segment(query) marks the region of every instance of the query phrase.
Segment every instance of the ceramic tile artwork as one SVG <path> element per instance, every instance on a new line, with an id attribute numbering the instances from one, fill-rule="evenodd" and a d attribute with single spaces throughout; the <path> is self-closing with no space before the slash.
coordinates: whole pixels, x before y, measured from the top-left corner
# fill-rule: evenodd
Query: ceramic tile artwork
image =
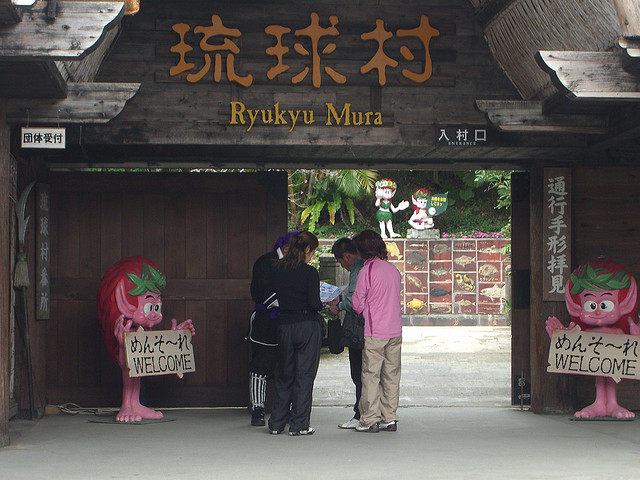
<path id="1" fill-rule="evenodd" d="M 504 249 L 509 243 L 510 239 L 472 239 L 438 239 L 434 240 L 406 239 L 386 240 L 389 261 L 397 267 L 403 278 L 402 289 L 402 313 L 406 315 L 420 315 L 410 324 L 439 325 L 466 325 L 471 321 L 473 325 L 491 325 L 504 320 L 485 317 L 475 320 L 464 317 L 457 318 L 455 314 L 468 315 L 497 315 L 504 314 L 506 303 L 506 288 L 507 272 L 510 268 L 510 260 Z M 324 239 L 321 244 L 331 245 L 333 241 Z"/>

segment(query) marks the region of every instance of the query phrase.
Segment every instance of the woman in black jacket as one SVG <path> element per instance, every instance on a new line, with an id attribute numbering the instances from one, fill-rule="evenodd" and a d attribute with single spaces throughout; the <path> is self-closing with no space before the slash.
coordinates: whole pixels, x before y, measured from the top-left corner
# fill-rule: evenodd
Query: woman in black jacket
<path id="1" fill-rule="evenodd" d="M 314 434 L 314 429 L 309 426 L 313 385 L 318 368 L 321 343 L 321 319 L 319 312 L 323 306 L 320 299 L 320 286 L 318 271 L 307 263 L 312 259 L 319 241 L 311 232 L 303 231 L 290 238 L 289 248 L 283 259 L 274 262 L 273 281 L 279 304 L 278 331 L 278 374 L 275 404 L 269 422 L 270 434 L 280 434 L 289 422 L 289 434 L 293 436 Z"/>

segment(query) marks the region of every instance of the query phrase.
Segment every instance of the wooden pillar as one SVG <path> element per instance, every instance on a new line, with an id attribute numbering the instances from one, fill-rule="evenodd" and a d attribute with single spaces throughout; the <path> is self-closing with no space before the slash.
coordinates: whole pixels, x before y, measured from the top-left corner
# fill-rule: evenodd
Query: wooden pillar
<path id="1" fill-rule="evenodd" d="M 0 447 L 8 445 L 9 441 L 8 429 L 9 413 L 9 366 L 10 362 L 9 355 L 9 340 L 10 290 L 11 267 L 10 256 L 10 214 L 11 210 L 9 201 L 10 179 L 10 161 L 9 128 L 5 121 L 5 101 L 0 98 Z"/>
<path id="2" fill-rule="evenodd" d="M 613 0 L 613 1 L 621 27 L 622 34 L 625 36 L 640 36 L 640 5 L 637 0 Z"/>
<path id="3" fill-rule="evenodd" d="M 529 195 L 530 185 L 530 174 L 525 172 L 512 173 L 511 182 L 512 201 L 511 210 L 512 225 L 511 240 L 511 273 L 512 277 L 511 344 L 512 404 L 521 405 L 520 394 L 530 394 L 530 246 L 530 217 L 529 213 L 530 205 Z M 530 405 L 530 398 L 524 398 L 522 404 Z M 525 384 L 520 387 L 520 377 L 524 378 Z"/>
<path id="4" fill-rule="evenodd" d="M 575 383 L 571 375 L 551 374 L 546 372 L 550 340 L 545 328 L 546 319 L 550 316 L 555 316 L 567 325 L 569 317 L 564 302 L 543 302 L 543 272 L 544 266 L 542 253 L 545 246 L 544 242 L 545 234 L 543 230 L 544 188 L 544 172 L 542 166 L 531 169 L 530 198 L 530 268 L 531 272 L 530 301 L 531 307 L 530 328 L 531 410 L 535 413 L 566 413 L 574 410 L 575 396 Z"/>

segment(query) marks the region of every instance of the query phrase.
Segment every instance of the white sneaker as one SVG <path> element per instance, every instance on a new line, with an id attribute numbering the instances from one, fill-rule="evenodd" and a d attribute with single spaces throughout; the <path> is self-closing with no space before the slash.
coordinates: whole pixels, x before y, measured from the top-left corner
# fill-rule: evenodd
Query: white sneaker
<path id="1" fill-rule="evenodd" d="M 360 424 L 359 420 L 354 417 L 355 418 L 353 418 L 347 422 L 337 425 L 341 429 L 354 429 Z"/>

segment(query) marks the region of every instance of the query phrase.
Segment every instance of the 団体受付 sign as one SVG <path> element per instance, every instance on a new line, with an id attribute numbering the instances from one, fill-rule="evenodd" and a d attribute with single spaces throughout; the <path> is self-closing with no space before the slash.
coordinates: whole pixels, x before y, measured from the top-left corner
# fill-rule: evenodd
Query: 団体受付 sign
<path id="1" fill-rule="evenodd" d="M 38 127 L 22 127 L 21 132 L 21 148 L 36 148 L 59 149 L 66 149 L 66 128 Z"/>

